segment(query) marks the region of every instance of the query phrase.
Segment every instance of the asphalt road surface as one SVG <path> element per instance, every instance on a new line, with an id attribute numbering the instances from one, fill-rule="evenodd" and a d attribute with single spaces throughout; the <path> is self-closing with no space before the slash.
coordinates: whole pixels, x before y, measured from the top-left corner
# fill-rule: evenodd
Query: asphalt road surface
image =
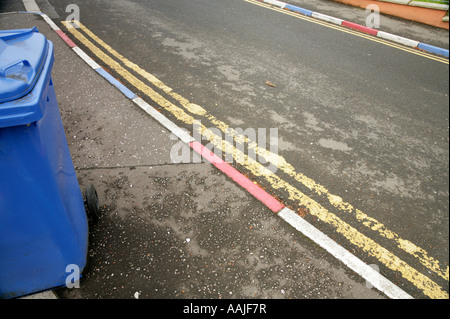
<path id="1" fill-rule="evenodd" d="M 145 70 L 191 103 L 190 114 L 221 137 L 225 137 L 224 127 L 248 129 L 278 129 L 278 149 L 271 149 L 260 140 L 258 145 L 272 152 L 276 169 L 274 175 L 258 174 L 257 166 L 237 163 L 235 158 L 233 165 L 338 243 L 367 263 L 377 265 L 382 274 L 416 298 L 448 298 L 449 154 L 449 73 L 448 60 L 370 37 L 342 28 L 284 13 L 265 5 L 245 0 L 158 0 L 152 1 L 128 0 L 89 1 L 85 0 L 41 1 L 41 8 L 79 45 L 98 63 L 179 125 L 191 131 L 196 131 L 189 119 L 174 112 L 156 95 L 149 94 L 82 38 L 82 34 L 109 56 L 134 63 L 133 75 L 139 77 Z M 69 4 L 76 4 L 80 11 L 79 19 L 83 26 L 73 32 L 61 23 L 73 12 L 65 10 Z M 172 94 L 168 104 L 182 102 Z M 108 46 L 103 46 L 86 32 L 90 32 Z M 152 81 L 148 78 L 139 78 L 148 85 Z"/>

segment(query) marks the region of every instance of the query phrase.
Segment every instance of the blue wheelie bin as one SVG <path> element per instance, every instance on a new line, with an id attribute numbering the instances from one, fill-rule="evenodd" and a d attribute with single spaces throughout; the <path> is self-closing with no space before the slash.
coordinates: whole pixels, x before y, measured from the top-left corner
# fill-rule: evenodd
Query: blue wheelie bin
<path id="1" fill-rule="evenodd" d="M 77 268 L 81 274 L 86 264 L 88 244 L 88 222 L 82 193 L 80 189 L 68 147 L 51 76 L 51 72 L 54 60 L 53 44 L 35 28 L 0 31 L 0 298 L 13 298 L 64 286 L 68 277 L 74 274 Z"/>

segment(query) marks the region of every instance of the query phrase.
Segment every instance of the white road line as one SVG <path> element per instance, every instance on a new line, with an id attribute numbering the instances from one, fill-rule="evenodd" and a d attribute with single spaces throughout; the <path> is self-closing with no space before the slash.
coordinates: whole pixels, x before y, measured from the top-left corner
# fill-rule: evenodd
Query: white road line
<path id="1" fill-rule="evenodd" d="M 35 1 L 36 0 L 22 0 L 26 11 L 31 12 L 41 12 L 38 6 Z"/>

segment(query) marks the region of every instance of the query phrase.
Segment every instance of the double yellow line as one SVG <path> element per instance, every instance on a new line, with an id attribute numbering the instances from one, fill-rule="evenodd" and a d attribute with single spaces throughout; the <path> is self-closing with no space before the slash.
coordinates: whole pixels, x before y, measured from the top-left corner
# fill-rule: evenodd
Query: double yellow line
<path id="1" fill-rule="evenodd" d="M 214 145 L 225 153 L 232 154 L 234 159 L 245 159 L 242 165 L 254 175 L 264 178 L 274 189 L 286 191 L 289 195 L 289 199 L 296 201 L 308 208 L 311 215 L 330 225 L 353 245 L 361 249 L 369 255 L 376 258 L 388 268 L 398 272 L 406 279 L 420 289 L 423 293 L 431 298 L 449 298 L 448 294 L 443 288 L 380 245 L 345 222 L 336 215 L 265 167 L 237 149 L 202 125 L 197 130 Z M 130 61 L 99 38 L 81 23 L 74 21 L 79 28 L 75 28 L 68 22 L 62 21 L 69 32 L 112 70 L 118 74 L 136 89 L 144 94 L 184 123 L 190 125 L 196 120 L 206 119 L 224 132 L 231 129 L 227 124 L 209 113 L 201 106 L 191 102 L 177 93 L 152 74 Z M 402 238 L 397 234 L 375 219 L 368 216 L 345 201 L 339 196 L 331 194 L 327 189 L 310 178 L 299 172 L 281 156 L 261 148 L 254 142 L 249 141 L 246 136 L 236 134 L 236 140 L 248 142 L 248 148 L 278 167 L 282 171 L 327 201 L 338 210 L 352 215 L 363 225 L 376 232 L 383 237 L 392 240 L 398 248 L 414 257 L 428 269 L 448 281 L 449 275 L 449 267 L 441 266 L 439 261 L 428 255 L 426 251 L 408 240 Z M 179 106 L 171 102 L 161 94 L 165 94 L 174 99 Z M 140 76 L 143 80 L 139 79 L 136 75 Z"/>

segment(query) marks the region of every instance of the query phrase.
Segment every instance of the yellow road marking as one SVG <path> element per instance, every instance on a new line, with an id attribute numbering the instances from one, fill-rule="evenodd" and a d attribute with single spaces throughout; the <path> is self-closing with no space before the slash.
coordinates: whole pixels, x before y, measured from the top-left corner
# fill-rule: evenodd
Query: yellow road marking
<path id="1" fill-rule="evenodd" d="M 421 51 L 418 49 L 411 48 L 386 40 L 344 27 L 334 24 L 323 21 L 284 9 L 273 7 L 269 4 L 263 3 L 253 0 L 243 0 L 249 3 L 257 5 L 262 7 L 268 9 L 292 16 L 296 18 L 311 22 L 317 24 L 340 31 L 346 33 L 354 35 L 360 37 L 392 47 L 417 55 L 425 57 L 442 63 L 449 64 L 449 60 L 441 57 L 437 56 Z"/>
<path id="2" fill-rule="evenodd" d="M 316 216 L 321 220 L 335 227 L 335 229 L 352 243 L 376 258 L 388 267 L 401 273 L 403 277 L 411 282 L 420 289 L 428 296 L 432 298 L 448 298 L 448 293 L 444 291 L 441 287 L 425 276 L 376 243 L 371 239 L 362 234 L 352 227 L 324 208 L 318 203 L 310 198 L 288 183 L 284 181 L 260 164 L 239 151 L 230 144 L 215 135 L 201 124 L 199 129 L 200 133 L 207 138 L 217 147 L 223 151 L 232 153 L 234 158 L 245 158 L 244 166 L 248 169 L 256 176 L 262 176 L 271 184 L 274 189 L 285 189 L 290 195 L 290 199 L 295 200 L 299 200 L 302 204 L 306 204 L 312 215 Z M 98 48 L 78 31 L 69 24 L 64 21 L 62 22 L 73 35 L 94 53 L 98 57 L 135 87 L 171 113 L 178 119 L 187 124 L 193 124 L 195 119 L 156 92 L 125 69 L 118 63 Z M 166 86 L 154 76 L 151 76 L 154 82 L 159 84 L 167 93 L 173 90 Z M 202 114 L 204 109 L 199 106 L 194 104 L 193 112 Z M 332 196 L 332 200 L 338 205 L 336 207 L 342 206 L 342 201 L 336 196 Z M 179 96 L 184 105 L 189 102 Z M 349 208 L 349 205 L 343 205 L 344 208 Z M 373 218 L 366 221 L 374 222 Z"/>
<path id="3" fill-rule="evenodd" d="M 354 228 L 326 209 L 320 204 L 277 176 L 253 159 L 235 149 L 233 155 L 236 160 L 240 156 L 245 157 L 244 166 L 256 176 L 264 177 L 274 189 L 282 189 L 288 192 L 290 200 L 296 200 L 310 209 L 310 214 L 315 216 L 324 222 L 334 227 L 336 231 L 348 239 L 354 245 L 360 248 L 367 253 L 375 257 L 382 263 L 389 268 L 402 274 L 402 276 L 424 292 L 429 298 L 448 298 L 448 293 L 438 285 L 427 277 L 423 275 L 386 249 Z M 218 148 L 225 150 L 233 145 L 224 146 L 225 141 L 210 131 L 205 129 L 200 132 Z"/>

